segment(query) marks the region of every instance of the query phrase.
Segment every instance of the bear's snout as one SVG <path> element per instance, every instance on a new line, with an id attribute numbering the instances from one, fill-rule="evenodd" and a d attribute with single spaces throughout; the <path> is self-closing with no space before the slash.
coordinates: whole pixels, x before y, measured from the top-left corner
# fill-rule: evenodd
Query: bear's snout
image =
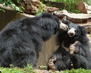
<path id="1" fill-rule="evenodd" d="M 75 36 L 76 32 L 74 31 L 77 29 L 73 28 L 68 29 L 68 32 L 67 32 L 69 36 L 70 37 L 71 37 Z"/>

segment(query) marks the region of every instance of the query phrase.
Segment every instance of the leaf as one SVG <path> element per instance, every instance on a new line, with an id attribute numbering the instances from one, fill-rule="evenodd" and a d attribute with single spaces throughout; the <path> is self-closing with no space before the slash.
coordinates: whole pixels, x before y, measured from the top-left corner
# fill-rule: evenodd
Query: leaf
<path id="1" fill-rule="evenodd" d="M 3 8 L 0 8 L 0 11 L 6 12 L 5 11 Z"/>
<path id="2" fill-rule="evenodd" d="M 15 0 L 16 3 L 19 3 L 19 0 Z"/>

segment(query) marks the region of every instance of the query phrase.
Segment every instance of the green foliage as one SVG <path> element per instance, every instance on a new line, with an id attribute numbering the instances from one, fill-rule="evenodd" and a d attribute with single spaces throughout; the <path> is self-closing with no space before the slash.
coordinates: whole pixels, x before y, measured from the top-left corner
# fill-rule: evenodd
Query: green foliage
<path id="1" fill-rule="evenodd" d="M 53 2 L 60 2 L 68 4 L 63 8 L 60 8 L 60 10 L 66 9 L 67 10 L 73 12 L 79 13 L 80 11 L 76 8 L 76 4 L 80 1 L 82 0 L 50 0 Z M 45 0 L 47 1 L 49 0 Z"/>
<path id="2" fill-rule="evenodd" d="M 36 11 L 36 15 L 38 15 L 44 12 L 45 8 L 44 9 L 43 4 L 42 1 L 40 6 L 39 4 L 39 7 Z"/>
<path id="3" fill-rule="evenodd" d="M 22 73 L 24 72 L 20 69 L 14 68 L 8 68 L 0 67 L 0 69 L 1 73 Z"/>
<path id="4" fill-rule="evenodd" d="M 34 70 L 30 64 L 29 64 L 24 68 L 17 68 L 19 67 L 8 68 L 0 67 L 0 73 L 38 73 L 35 71 Z M 79 68 L 81 69 L 74 69 L 62 71 L 54 71 L 56 72 L 53 71 L 52 73 L 91 73 L 91 70 L 87 70 L 83 69 Z M 11 64 L 11 66 L 12 66 L 12 65 Z"/>
<path id="5" fill-rule="evenodd" d="M 91 5 L 91 0 L 84 0 L 84 2 L 85 2 L 90 5 Z"/>
<path id="6" fill-rule="evenodd" d="M 91 73 L 91 70 L 87 70 L 83 69 L 79 68 L 81 69 L 73 69 L 60 72 L 62 73 Z M 54 73 L 61 73 L 57 71 L 57 72 Z"/>
<path id="7" fill-rule="evenodd" d="M 3 8 L 0 8 L 0 11 L 6 12 L 5 11 Z"/>
<path id="8" fill-rule="evenodd" d="M 80 0 L 64 0 L 63 2 L 67 3 L 67 6 L 64 8 L 67 9 L 69 11 L 79 13 L 80 11 L 76 8 L 76 4 L 77 5 L 79 1 L 82 1 Z"/>
<path id="9" fill-rule="evenodd" d="M 0 73 L 37 73 L 37 72 L 33 70 L 32 66 L 29 64 L 24 68 L 13 67 L 12 63 L 10 66 L 12 67 L 8 68 L 0 67 Z"/>
<path id="10" fill-rule="evenodd" d="M 25 67 L 25 69 L 24 73 L 37 73 L 37 72 L 33 70 L 32 66 L 29 64 Z"/>
<path id="11" fill-rule="evenodd" d="M 14 2 L 13 1 L 13 0 L 0 0 L 0 3 L 5 7 L 9 6 L 13 8 L 14 10 L 22 12 L 24 11 L 21 9 L 25 9 L 21 6 L 21 7 L 16 6 Z M 19 3 L 19 0 L 14 0 L 16 3 Z M 1 7 L 0 10 L 4 11 L 3 10 Z"/>

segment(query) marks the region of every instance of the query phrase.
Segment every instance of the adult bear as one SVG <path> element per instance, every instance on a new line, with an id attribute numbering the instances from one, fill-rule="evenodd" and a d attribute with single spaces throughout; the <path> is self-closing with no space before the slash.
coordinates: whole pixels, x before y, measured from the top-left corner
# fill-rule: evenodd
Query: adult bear
<path id="1" fill-rule="evenodd" d="M 44 13 L 42 14 L 32 18 L 26 17 L 28 18 L 24 18 L 14 21 L 10 22 L 0 33 L 0 66 L 3 67 L 10 67 L 10 64 L 13 64 L 14 68 L 15 66 L 19 67 L 23 67 L 27 65 L 28 64 L 32 64 L 34 66 L 36 63 L 36 61 L 42 48 L 42 42 L 48 40 L 52 35 L 56 33 L 60 26 L 61 28 L 59 29 L 63 29 L 66 30 L 67 28 L 67 26 L 63 24 L 60 24 L 60 23 L 59 19 L 55 16 L 49 13 Z"/>
<path id="2" fill-rule="evenodd" d="M 91 69 L 91 54 L 89 46 L 89 40 L 87 36 L 86 37 L 87 29 L 86 31 L 85 27 L 77 25 L 65 19 L 61 22 L 67 25 L 68 26 L 68 30 L 66 31 L 59 31 L 57 35 L 57 43 L 59 46 L 59 47 L 52 55 L 49 60 L 48 65 L 48 70 L 51 69 L 62 70 L 74 68 L 76 69 L 78 68 Z"/>

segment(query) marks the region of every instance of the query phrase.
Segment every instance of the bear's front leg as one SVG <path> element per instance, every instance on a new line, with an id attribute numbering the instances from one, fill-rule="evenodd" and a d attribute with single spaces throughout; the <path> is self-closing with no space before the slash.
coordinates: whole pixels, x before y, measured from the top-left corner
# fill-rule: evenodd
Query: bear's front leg
<path id="1" fill-rule="evenodd" d="M 59 29 L 60 28 L 62 30 L 67 31 L 68 30 L 68 26 L 60 21 Z"/>
<path id="2" fill-rule="evenodd" d="M 70 45 L 69 50 L 70 50 L 70 54 L 71 56 L 75 53 L 77 53 L 77 49 L 76 46 L 79 41 L 75 41 L 75 43 Z"/>
<path id="3" fill-rule="evenodd" d="M 54 60 L 55 62 L 57 58 L 58 57 L 54 56 L 50 58 L 48 62 L 48 65 L 47 70 L 51 69 L 52 70 L 56 70 L 54 63 Z"/>

